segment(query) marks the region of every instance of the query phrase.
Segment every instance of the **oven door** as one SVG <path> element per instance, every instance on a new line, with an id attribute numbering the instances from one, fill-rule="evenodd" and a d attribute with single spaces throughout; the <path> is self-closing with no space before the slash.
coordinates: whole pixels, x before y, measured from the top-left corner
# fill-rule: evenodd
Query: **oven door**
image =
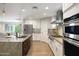
<path id="1" fill-rule="evenodd" d="M 64 41 L 64 54 L 67 56 L 79 56 L 79 41 L 76 41 L 71 39 L 65 38 Z"/>
<path id="2" fill-rule="evenodd" d="M 78 40 L 79 40 L 79 23 L 71 23 L 69 24 L 65 24 L 65 32 L 64 36 Z"/>

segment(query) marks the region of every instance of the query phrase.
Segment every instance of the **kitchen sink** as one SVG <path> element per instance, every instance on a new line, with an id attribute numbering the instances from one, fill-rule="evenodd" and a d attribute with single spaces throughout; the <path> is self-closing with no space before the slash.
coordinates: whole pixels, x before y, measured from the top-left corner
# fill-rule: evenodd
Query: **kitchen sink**
<path id="1" fill-rule="evenodd" d="M 21 37 L 16 37 L 19 38 L 24 38 L 28 36 L 19 36 Z"/>

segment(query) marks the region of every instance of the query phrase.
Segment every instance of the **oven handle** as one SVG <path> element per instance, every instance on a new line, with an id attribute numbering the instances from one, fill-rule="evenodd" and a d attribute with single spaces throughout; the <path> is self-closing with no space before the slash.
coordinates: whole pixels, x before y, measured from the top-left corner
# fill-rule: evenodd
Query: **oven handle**
<path id="1" fill-rule="evenodd" d="M 64 38 L 65 41 L 69 43 L 75 45 L 73 46 L 79 47 L 79 41 L 74 40 L 69 38 Z"/>

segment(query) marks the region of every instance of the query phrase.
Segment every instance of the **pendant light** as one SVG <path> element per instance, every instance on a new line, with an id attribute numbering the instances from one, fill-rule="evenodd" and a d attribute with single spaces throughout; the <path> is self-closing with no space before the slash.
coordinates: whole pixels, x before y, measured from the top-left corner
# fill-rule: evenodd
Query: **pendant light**
<path id="1" fill-rule="evenodd" d="M 5 3 L 3 3 L 2 15 L 5 16 L 6 14 L 5 7 Z"/>

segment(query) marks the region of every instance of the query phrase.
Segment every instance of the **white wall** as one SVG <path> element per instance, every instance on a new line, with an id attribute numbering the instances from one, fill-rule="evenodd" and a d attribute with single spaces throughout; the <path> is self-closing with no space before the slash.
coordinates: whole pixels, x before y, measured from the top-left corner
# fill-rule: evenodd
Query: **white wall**
<path id="1" fill-rule="evenodd" d="M 75 4 L 69 8 L 68 9 L 65 13 L 64 11 L 63 17 L 64 19 L 73 15 L 79 13 L 79 4 L 77 3 Z M 69 5 L 69 4 L 68 3 L 68 5 Z M 63 5 L 63 7 L 64 7 L 64 6 Z"/>
<path id="2" fill-rule="evenodd" d="M 0 23 L 0 32 L 3 33 L 4 33 L 4 24 Z"/>
<path id="3" fill-rule="evenodd" d="M 0 16 L 0 32 L 5 33 L 5 24 L 21 24 L 22 22 L 22 20 L 18 20 L 17 17 L 13 17 L 9 16 L 11 17 L 5 16 Z"/>
<path id="4" fill-rule="evenodd" d="M 53 28 L 51 27 L 51 23 L 49 22 L 51 22 L 51 18 L 44 18 L 46 19 L 41 19 L 41 33 L 40 40 L 45 42 L 49 43 L 48 34 L 48 29 L 49 29 Z"/>
<path id="5" fill-rule="evenodd" d="M 10 17 L 6 16 L 0 16 L 0 22 L 22 22 L 22 20 L 20 20 L 16 17 L 14 17 L 8 16 Z"/>
<path id="6" fill-rule="evenodd" d="M 49 24 L 48 26 L 49 21 L 47 21 L 51 19 L 41 19 L 41 41 L 49 42 L 48 41 L 48 32 Z"/>
<path id="7" fill-rule="evenodd" d="M 32 20 L 34 19 L 29 19 L 31 20 L 26 20 L 25 24 L 33 24 L 33 28 L 40 28 L 40 20 L 38 19 Z"/>

